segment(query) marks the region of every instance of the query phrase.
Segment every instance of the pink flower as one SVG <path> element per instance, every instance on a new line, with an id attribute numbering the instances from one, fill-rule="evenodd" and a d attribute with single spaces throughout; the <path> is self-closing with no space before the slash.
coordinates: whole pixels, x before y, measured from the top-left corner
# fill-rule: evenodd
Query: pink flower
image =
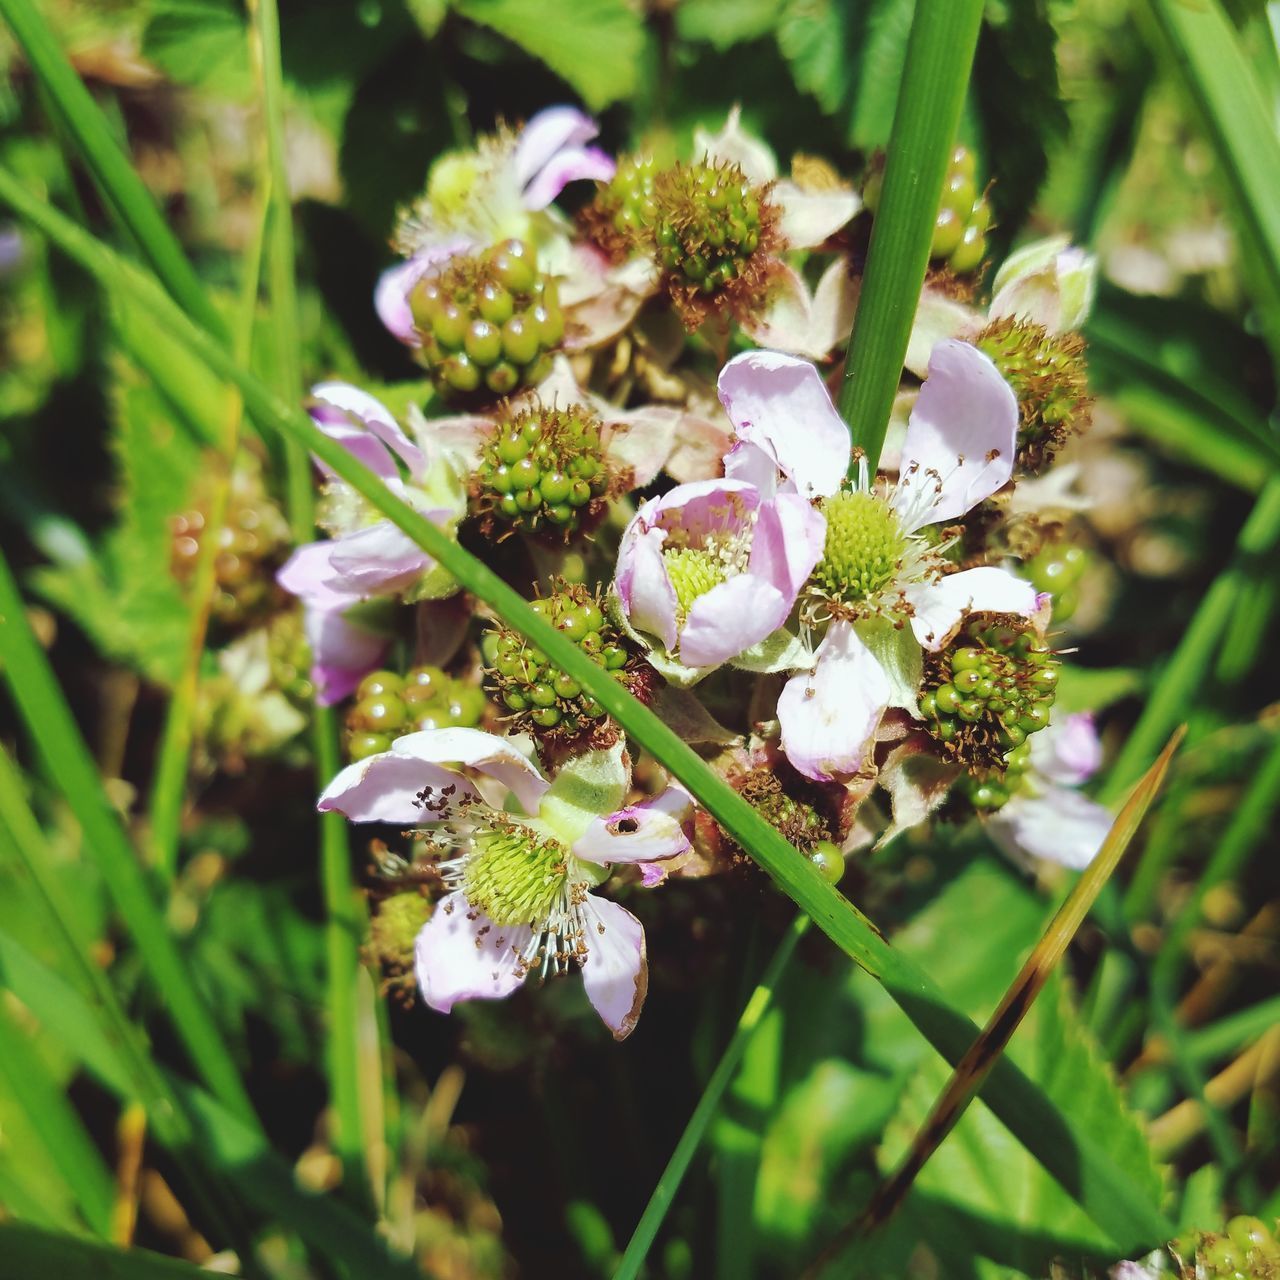
<path id="1" fill-rule="evenodd" d="M 573 963 L 581 968 L 587 997 L 619 1041 L 633 1031 L 648 987 L 644 928 L 628 910 L 591 892 L 607 879 L 610 865 L 651 863 L 683 854 L 689 847 L 682 825 L 689 812 L 688 795 L 677 789 L 642 804 L 621 807 L 631 782 L 622 747 L 587 753 L 566 764 L 551 783 L 507 740 L 474 729 L 421 731 L 396 740 L 391 750 L 351 765 L 338 774 L 319 799 L 319 810 L 341 812 L 354 821 L 376 821 L 427 828 L 433 835 L 447 892 L 416 940 L 416 975 L 425 1003 L 443 1013 L 460 1000 L 505 998 L 532 972 L 563 974 Z M 514 809 L 502 804 L 507 791 L 515 797 Z"/>
<path id="2" fill-rule="evenodd" d="M 721 372 L 720 393 L 740 441 L 726 459 L 726 473 L 767 489 L 773 476 L 781 494 L 791 490 L 820 501 L 826 525 L 823 550 L 805 594 L 802 616 L 813 626 L 828 625 L 809 670 L 792 678 L 778 701 L 783 748 L 796 769 L 819 781 L 859 770 L 881 713 L 892 704 L 914 711 L 922 649 L 944 648 L 970 611 L 1034 614 L 1039 604 L 1033 587 L 1000 568 L 987 566 L 950 574 L 937 539 L 921 537 L 920 530 L 960 517 L 1009 481 L 1015 453 L 1018 416 L 1014 395 L 991 361 L 969 344 L 949 340 L 938 345 L 909 423 L 897 482 L 872 485 L 864 467 L 855 488 L 843 485 L 849 458 L 847 432 L 815 368 L 803 361 L 768 351 L 740 355 Z"/>
<path id="3" fill-rule="evenodd" d="M 616 171 L 613 160 L 598 148 L 587 145 L 599 132 L 595 122 L 573 107 L 557 106 L 540 111 L 517 134 L 505 129 L 481 139 L 475 150 L 445 153 L 432 167 L 426 194 L 403 220 L 396 241 L 409 260 L 383 272 L 375 291 L 375 306 L 382 323 L 405 344 L 418 345 L 406 297 L 425 272 L 457 254 L 470 252 L 512 237 L 542 239 L 556 229 L 550 218 L 536 219 L 571 181 L 586 179 L 609 181 Z"/>
<path id="4" fill-rule="evenodd" d="M 1115 818 L 1107 809 L 1076 790 L 1101 766 L 1102 750 L 1091 715 L 1077 712 L 1029 737 L 1030 768 L 1022 777 L 1024 787 L 987 820 L 987 830 L 1005 852 L 1021 863 L 1028 857 L 1055 862 L 1075 870 L 1083 870 L 1095 857 Z"/>
<path id="5" fill-rule="evenodd" d="M 386 648 L 386 640 L 347 616 L 349 610 L 373 597 L 393 596 L 414 587 L 435 563 L 390 521 L 375 517 L 356 493 L 330 473 L 321 517 L 334 537 L 298 547 L 276 576 L 282 587 L 303 601 L 313 658 L 312 677 L 320 704 L 328 706 L 346 696 L 367 672 L 375 668 Z M 345 383 L 324 383 L 313 388 L 313 418 L 324 431 L 383 479 L 389 489 L 414 505 L 436 523 L 445 524 L 461 512 L 423 489 L 429 469 L 424 452 L 405 435 L 387 410 L 377 399 Z"/>

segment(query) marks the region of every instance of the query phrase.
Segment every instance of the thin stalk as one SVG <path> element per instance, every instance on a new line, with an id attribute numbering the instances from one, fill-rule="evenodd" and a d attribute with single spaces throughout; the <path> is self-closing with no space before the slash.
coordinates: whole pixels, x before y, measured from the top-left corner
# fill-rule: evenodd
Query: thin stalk
<path id="1" fill-rule="evenodd" d="M 201 326 L 216 334 L 222 332 L 220 321 L 200 281 L 152 197 L 113 136 L 110 125 L 59 46 L 58 41 L 32 0 L 0 0 L 0 12 L 8 23 L 69 134 L 74 138 L 80 153 L 108 207 L 131 236 L 168 292 Z"/>
<path id="2" fill-rule="evenodd" d="M 50 775 L 57 783 L 84 832 L 86 849 L 100 866 L 104 880 L 141 957 L 150 982 L 184 1044 L 195 1070 L 219 1099 L 246 1122 L 254 1123 L 252 1106 L 221 1033 L 193 982 L 185 959 L 172 938 L 128 838 L 103 789 L 99 774 L 47 659 L 30 628 L 22 599 L 4 557 L 0 554 L 0 661 L 12 698 L 24 720 Z"/>
<path id="3" fill-rule="evenodd" d="M 153 862 L 162 879 L 171 883 L 177 869 L 179 839 L 188 778 L 201 666 L 216 584 L 216 563 L 220 552 L 219 539 L 226 520 L 243 417 L 243 401 L 237 388 L 228 388 L 215 486 L 205 525 L 192 586 L 185 664 L 172 692 L 160 743 L 148 809 Z M 240 364 L 248 362 L 260 279 L 265 210 L 249 248 L 242 285 L 240 313 L 233 340 L 233 351 Z"/>
<path id="4" fill-rule="evenodd" d="M 865 455 L 871 473 L 875 473 L 898 387 L 924 278 L 946 170 L 955 140 L 971 70 L 984 6 L 981 0 L 917 0 L 889 143 L 882 192 L 874 221 L 866 265 L 839 398 L 840 413 L 850 427 L 853 445 Z"/>
<path id="5" fill-rule="evenodd" d="M 320 871 L 326 910 L 325 935 L 329 1032 L 327 1046 L 329 1082 L 336 1123 L 333 1139 L 350 1189 L 364 1199 L 370 1194 L 365 1158 L 366 1136 L 362 1115 L 359 1016 L 356 983 L 360 968 L 359 946 L 367 923 L 364 902 L 353 882 L 346 822 L 336 813 L 319 815 Z M 268 282 L 275 391 L 294 404 L 302 395 L 302 365 L 299 347 L 292 206 L 285 160 L 284 103 L 279 16 L 276 0 L 250 0 L 251 50 L 256 71 L 265 137 L 265 166 L 270 194 Z M 315 536 L 315 515 L 310 458 L 303 442 L 285 436 L 286 508 L 295 542 L 304 544 Z M 319 787 L 327 785 L 341 767 L 336 717 L 330 708 L 315 707 L 312 725 L 312 746 Z"/>
<path id="6" fill-rule="evenodd" d="M 936 984 L 910 960 L 893 950 L 871 921 L 822 878 L 821 874 L 660 718 L 639 703 L 487 566 L 389 491 L 381 479 L 320 430 L 299 407 L 278 397 L 251 374 L 236 366 L 220 343 L 191 323 L 145 275 L 29 192 L 0 167 L 0 197 L 112 289 L 122 290 L 150 310 L 218 375 L 240 386 L 249 413 L 261 426 L 298 440 L 456 578 L 457 582 L 548 655 L 548 659 L 586 689 L 638 744 L 694 792 L 704 807 L 841 949 L 882 983 L 890 995 L 939 1052 L 954 1064 L 978 1032 L 972 1021 L 951 1006 Z M 1089 1135 L 1073 1128 L 1073 1118 L 1061 1112 L 1017 1066 L 1003 1058 L 990 1076 L 983 1094 L 993 1111 L 1122 1248 L 1160 1239 L 1171 1229 L 1158 1207 L 1127 1179 Z"/>
<path id="7" fill-rule="evenodd" d="M 635 1280 L 662 1223 L 673 1204 L 687 1170 L 701 1143 L 752 1037 L 771 1006 L 775 990 L 810 922 L 807 916 L 798 914 L 779 944 L 741 1014 L 731 1038 L 709 1080 L 667 1164 L 633 1233 L 614 1276 L 614 1280 Z"/>

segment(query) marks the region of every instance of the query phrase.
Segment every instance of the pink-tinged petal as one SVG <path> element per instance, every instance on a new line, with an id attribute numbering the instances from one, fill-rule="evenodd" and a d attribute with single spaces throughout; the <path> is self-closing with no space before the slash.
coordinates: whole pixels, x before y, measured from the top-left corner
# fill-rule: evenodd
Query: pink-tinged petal
<path id="1" fill-rule="evenodd" d="M 722 414 L 717 413 L 715 421 L 696 413 L 686 413 L 682 419 L 673 448 L 665 467 L 668 474 L 680 484 L 703 481 L 718 477 L 723 469 L 722 457 L 730 449 L 732 441 L 729 425 Z"/>
<path id="2" fill-rule="evenodd" d="M 579 858 L 601 864 L 653 862 L 683 854 L 691 847 L 682 825 L 691 816 L 692 804 L 690 794 L 681 787 L 670 787 L 659 796 L 595 819 L 573 846 L 572 851 Z"/>
<path id="3" fill-rule="evenodd" d="M 413 324 L 412 313 L 407 299 L 414 285 L 432 268 L 458 254 L 465 253 L 476 247 L 475 242 L 466 237 L 452 235 L 436 243 L 421 249 L 405 262 L 387 269 L 380 276 L 374 294 L 375 309 L 384 326 L 398 339 L 408 345 L 416 347 L 421 345 Z"/>
<path id="4" fill-rule="evenodd" d="M 946 339 L 970 339 L 984 328 L 988 319 L 971 306 L 949 297 L 934 288 L 926 286 L 922 291 L 912 329 L 904 362 L 905 367 L 922 380 L 927 377 L 931 355 L 936 345 Z"/>
<path id="5" fill-rule="evenodd" d="M 572 244 L 569 249 L 566 265 L 567 275 L 559 281 L 561 302 L 570 324 L 566 337 L 566 349 L 573 351 L 592 349 L 614 339 L 632 323 L 644 301 L 656 291 L 659 275 L 651 259 L 635 258 L 615 266 L 598 250 L 587 244 Z"/>
<path id="6" fill-rule="evenodd" d="M 370 394 L 344 382 L 324 382 L 311 388 L 311 395 L 319 404 L 312 415 L 321 429 L 355 452 L 348 440 L 352 425 L 347 418 L 340 416 L 336 419 L 322 408 L 328 406 L 354 418 L 367 429 L 367 433 L 382 444 L 404 463 L 412 475 L 420 474 L 424 466 L 424 459 L 421 451 L 405 434 L 387 408 Z M 388 473 L 384 465 L 372 468 L 393 478 L 398 474 L 393 463 Z"/>
<path id="7" fill-rule="evenodd" d="M 934 347 L 929 364 L 929 375 L 920 391 L 911 415 L 902 451 L 899 482 L 893 501 L 908 531 L 961 516 L 1003 486 L 1012 475 L 1019 419 L 1015 395 L 990 358 L 967 343 L 947 339 Z"/>
<path id="8" fill-rule="evenodd" d="M 757 346 L 820 360 L 826 359 L 835 347 L 845 344 L 851 331 L 857 298 L 857 285 L 844 258 L 837 258 L 826 269 L 812 294 L 802 277 L 791 267 L 778 263 L 770 277 L 769 287 L 763 308 L 742 320 L 742 328 Z"/>
<path id="9" fill-rule="evenodd" d="M 778 228 L 789 249 L 805 249 L 820 245 L 850 221 L 861 207 L 861 199 L 851 190 L 807 190 L 788 180 L 781 180 L 772 188 L 769 199 L 781 212 Z"/>
<path id="10" fill-rule="evenodd" d="M 988 314 L 992 320 L 1007 317 L 1020 318 L 1045 327 L 1052 334 L 1081 328 L 1091 310 L 1096 288 L 1097 258 L 1079 247 L 1071 246 L 1066 236 L 1049 238 L 1020 248 L 1006 259 L 992 284 L 993 295 Z"/>
<path id="11" fill-rule="evenodd" d="M 1037 794 L 1017 795 L 988 820 L 987 828 L 1003 849 L 1013 857 L 1021 854 L 1058 863 L 1075 870 L 1085 869 L 1097 853 L 1114 820 L 1113 815 L 1096 802 L 1074 790 L 1048 784 Z"/>
<path id="12" fill-rule="evenodd" d="M 1102 746 L 1091 713 L 1073 713 L 1033 735 L 1029 740 L 1032 769 L 1051 782 L 1069 786 L 1080 786 L 1095 774 L 1102 764 Z"/>
<path id="13" fill-rule="evenodd" d="M 332 564 L 334 542 L 325 540 L 304 544 L 296 549 L 276 574 L 277 582 L 287 591 L 305 602 L 309 608 L 333 614 L 357 603 L 362 599 L 358 594 L 338 589 L 333 585 L 337 575 Z"/>
<path id="14" fill-rule="evenodd" d="M 740 440 L 760 448 L 806 499 L 836 493 L 847 469 L 850 453 L 849 432 L 836 410 L 819 373 L 811 363 L 778 352 L 752 351 L 735 357 L 722 369 L 718 382 L 718 394 Z"/>
<path id="15" fill-rule="evenodd" d="M 304 630 L 312 654 L 311 677 L 318 705 L 331 706 L 350 695 L 367 673 L 377 668 L 390 642 L 388 638 L 374 633 L 349 621 L 340 611 L 308 607 L 305 613 Z"/>
<path id="16" fill-rule="evenodd" d="M 461 890 L 442 897 L 419 934 L 415 948 L 415 975 L 425 1003 L 437 1012 L 448 1013 L 456 1002 L 471 999 L 500 999 L 509 995 L 522 984 L 528 970 L 520 957 L 531 941 L 532 931 L 529 926 L 499 926 L 469 904 Z"/>
<path id="17" fill-rule="evenodd" d="M 636 516 L 626 531 L 621 543 L 616 580 L 619 600 L 633 628 L 659 638 L 667 650 L 674 650 L 677 638 L 677 596 L 661 556 L 665 534 L 659 529 L 641 529 Z"/>
<path id="18" fill-rule="evenodd" d="M 816 653 L 814 670 L 791 677 L 777 700 L 783 751 L 794 767 L 806 776 L 821 782 L 857 772 L 864 764 L 875 730 L 891 696 L 890 684 L 881 667 L 847 622 L 832 622 Z"/>
<path id="19" fill-rule="evenodd" d="M 677 430 L 683 427 L 686 417 L 682 410 L 660 405 L 650 405 L 627 411 L 613 411 L 613 420 L 606 417 L 607 429 L 605 443 L 609 458 L 614 464 L 632 470 L 632 486 L 639 488 L 650 484 L 663 469 L 675 443 Z"/>
<path id="20" fill-rule="evenodd" d="M 390 521 L 383 521 L 330 541 L 330 564 L 333 575 L 328 584 L 335 590 L 361 597 L 393 594 L 414 584 L 433 561 Z"/>
<path id="21" fill-rule="evenodd" d="M 550 160 L 524 190 L 523 203 L 531 211 L 541 210 L 551 203 L 569 183 L 579 180 L 595 180 L 608 183 L 617 171 L 615 161 L 603 151 L 595 147 L 568 148 Z"/>
<path id="22" fill-rule="evenodd" d="M 905 739 L 890 751 L 879 769 L 876 783 L 890 795 L 892 820 L 876 841 L 876 848 L 883 847 L 903 831 L 919 825 L 943 802 L 961 772 L 959 767 L 938 757 L 935 746 L 926 734 L 911 731 Z"/>
<path id="23" fill-rule="evenodd" d="M 692 537 L 743 527 L 763 499 L 753 485 L 728 479 L 711 479 L 679 485 L 656 498 L 648 500 L 637 513 L 636 521 L 645 529 L 680 527 Z"/>
<path id="24" fill-rule="evenodd" d="M 758 445 L 737 438 L 724 455 L 722 466 L 725 478 L 751 485 L 768 501 L 776 496 L 780 483 L 787 483 L 780 473 L 776 459 Z"/>
<path id="25" fill-rule="evenodd" d="M 788 612 L 823 553 L 826 535 L 826 518 L 805 499 L 795 494 L 781 494 L 771 502 L 763 504 L 759 509 L 748 566 L 751 575 L 763 579 L 778 589 L 787 602 Z"/>
<path id="26" fill-rule="evenodd" d="M 455 727 L 435 730 L 424 730 L 397 738 L 392 745 L 391 754 L 406 757 L 430 765 L 464 765 L 496 779 L 513 793 L 527 814 L 536 814 L 540 802 L 550 785 L 532 763 L 506 739 L 477 729 Z"/>
<path id="27" fill-rule="evenodd" d="M 456 816 L 460 800 L 478 801 L 478 793 L 463 776 L 451 770 L 404 753 L 389 750 L 345 766 L 322 792 L 316 807 L 322 812 L 337 812 L 356 822 L 380 822 L 416 826 L 430 825 Z"/>
<path id="28" fill-rule="evenodd" d="M 574 107 L 563 105 L 544 109 L 533 116 L 520 132 L 511 164 L 518 184 L 523 189 L 561 152 L 570 148 L 579 148 L 596 137 L 599 131 L 595 121 Z M 533 209 L 543 207 L 526 204 L 526 208 Z"/>
<path id="29" fill-rule="evenodd" d="M 651 863 L 640 862 L 635 865 L 641 874 L 641 885 L 646 888 L 654 888 L 664 883 L 668 877 L 668 869 L 670 864 L 666 861 Z"/>
<path id="30" fill-rule="evenodd" d="M 924 648 L 932 652 L 940 651 L 950 640 L 966 616 L 973 612 L 1007 613 L 1030 617 L 1035 615 L 1038 605 L 1037 592 L 1031 584 L 998 567 L 984 566 L 946 576 L 934 582 L 906 587 L 904 594 L 913 610 L 911 625 L 916 638 Z"/>
<path id="31" fill-rule="evenodd" d="M 695 162 L 705 158 L 712 161 L 721 161 L 738 165 L 750 182 L 757 185 L 773 181 L 777 175 L 777 164 L 773 153 L 766 144 L 743 131 L 740 124 L 741 108 L 735 105 L 731 110 L 722 129 L 717 134 L 711 134 L 701 127 L 694 130 L 693 157 Z"/>
<path id="32" fill-rule="evenodd" d="M 584 926 L 583 944 L 587 950 L 582 965 L 582 976 L 588 999 L 618 1041 L 625 1039 L 635 1027 L 647 992 L 648 973 L 644 929 L 634 915 L 614 902 L 588 893 L 581 909 Z"/>
<path id="33" fill-rule="evenodd" d="M 730 660 L 776 631 L 786 619 L 795 600 L 764 579 L 752 573 L 745 573 L 718 584 L 693 601 L 679 637 L 679 655 L 681 663 L 690 668 L 716 667 Z"/>

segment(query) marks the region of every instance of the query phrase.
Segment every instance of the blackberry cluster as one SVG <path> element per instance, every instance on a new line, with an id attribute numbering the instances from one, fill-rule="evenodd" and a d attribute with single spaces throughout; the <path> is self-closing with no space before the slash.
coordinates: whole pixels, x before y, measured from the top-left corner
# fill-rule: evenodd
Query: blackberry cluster
<path id="1" fill-rule="evenodd" d="M 1038 591 L 1049 593 L 1052 599 L 1054 620 L 1058 622 L 1066 621 L 1074 614 L 1079 602 L 1078 584 L 1088 567 L 1090 554 L 1082 547 L 1065 543 L 1049 543 L 1042 547 L 1025 566 L 1025 575 Z"/>
<path id="2" fill-rule="evenodd" d="M 754 303 L 764 288 L 768 255 L 778 214 L 767 198 L 767 190 L 752 185 L 736 163 L 705 161 L 690 165 L 678 164 L 655 175 L 652 188 L 654 211 L 648 232 L 656 260 L 662 272 L 663 284 L 690 332 L 714 313 L 728 310 L 736 312 Z"/>
<path id="3" fill-rule="evenodd" d="M 1020 418 L 1017 460 L 1022 469 L 1035 473 L 1043 469 L 1071 436 L 1087 428 L 1090 420 L 1090 399 L 1087 392 L 1083 339 L 1076 333 L 1050 334 L 1044 326 L 1007 316 L 992 323 L 977 336 L 974 344 L 992 359 L 1017 396 Z"/>
<path id="4" fill-rule="evenodd" d="M 615 262 L 623 261 L 642 240 L 652 225 L 657 211 L 654 195 L 655 180 L 660 171 L 659 162 L 650 154 L 632 154 L 619 160 L 614 178 L 607 184 L 602 185 L 593 201 L 579 213 L 579 222 L 587 236 Z"/>
<path id="5" fill-rule="evenodd" d="M 603 515 L 612 480 L 603 452 L 600 420 L 587 408 L 562 410 L 533 407 L 503 419 L 484 448 L 473 485 L 473 503 L 488 527 L 502 525 L 525 533 L 558 532 L 567 537 L 593 525 Z"/>
<path id="6" fill-rule="evenodd" d="M 1241 1215 L 1228 1221 L 1222 1233 L 1192 1230 L 1174 1240 L 1169 1246 L 1169 1251 L 1185 1280 L 1275 1280 L 1280 1277 L 1280 1248 L 1272 1232 L 1259 1218 Z"/>
<path id="7" fill-rule="evenodd" d="M 943 186 L 941 205 L 935 221 L 930 255 L 935 264 L 946 267 L 959 276 L 975 272 L 983 261 L 986 251 L 986 237 L 991 215 L 984 193 L 976 188 L 976 162 L 973 153 L 958 143 L 953 152 Z M 882 170 L 876 170 L 868 179 L 864 188 L 864 204 L 874 213 L 879 202 L 882 186 Z"/>
<path id="8" fill-rule="evenodd" d="M 370 929 L 366 951 L 378 964 L 383 976 L 384 990 L 397 992 L 411 1001 L 415 989 L 414 968 L 414 955 L 417 936 L 430 918 L 433 910 L 431 901 L 416 889 L 394 893 L 378 901 L 370 922 Z"/>
<path id="9" fill-rule="evenodd" d="M 538 272 L 535 251 L 522 240 L 509 240 L 479 254 L 453 256 L 439 271 L 425 276 L 410 292 L 409 300 L 424 360 L 438 390 L 445 398 L 485 400 L 507 396 L 540 382 L 550 370 L 549 354 L 560 346 L 566 326 L 555 283 Z"/>
<path id="10" fill-rule="evenodd" d="M 927 657 L 920 708 L 928 729 L 948 753 L 971 769 L 1006 770 L 1008 754 L 1023 745 L 1029 735 L 1048 725 L 1058 679 L 1059 659 L 1020 620 L 988 617 L 971 620 L 947 649 Z"/>
<path id="11" fill-rule="evenodd" d="M 358 688 L 355 703 L 347 714 L 345 743 L 348 757 L 354 761 L 388 750 L 394 739 L 419 730 L 479 726 L 486 701 L 481 690 L 446 674 L 436 666 L 420 665 L 411 669 L 403 677 L 391 671 L 376 671 L 366 676 Z"/>
<path id="12" fill-rule="evenodd" d="M 259 469 L 238 467 L 232 476 L 224 522 L 217 534 L 217 549 L 214 562 L 215 589 L 211 605 L 212 616 L 221 623 L 238 626 L 255 620 L 273 599 L 273 571 L 282 562 L 290 543 L 289 528 L 281 512 L 266 494 Z M 192 582 L 207 532 L 207 514 L 199 506 L 171 517 L 171 572 L 184 587 Z"/>
<path id="13" fill-rule="evenodd" d="M 505 707 L 515 730 L 532 733 L 538 740 L 567 744 L 588 737 L 592 746 L 605 746 L 616 740 L 616 730 L 598 701 L 585 692 L 577 682 L 550 663 L 545 653 L 516 632 L 496 622 L 490 648 L 492 655 L 488 678 L 496 699 Z M 532 608 L 582 649 L 601 668 L 639 697 L 645 694 L 649 669 L 639 661 L 615 627 L 607 621 L 596 597 L 583 586 L 559 583 L 550 595 L 533 601 Z"/>

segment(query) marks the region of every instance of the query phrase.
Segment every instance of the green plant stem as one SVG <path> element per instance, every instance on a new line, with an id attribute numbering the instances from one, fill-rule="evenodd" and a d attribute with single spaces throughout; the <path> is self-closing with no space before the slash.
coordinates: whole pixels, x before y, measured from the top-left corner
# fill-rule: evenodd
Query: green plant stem
<path id="1" fill-rule="evenodd" d="M 771 1006 L 775 990 L 810 922 L 808 916 L 798 915 L 780 942 L 740 1016 L 731 1038 L 705 1087 L 633 1233 L 614 1276 L 614 1280 L 636 1280 L 660 1227 L 672 1205 L 691 1162 L 699 1147 L 752 1037 Z"/>
<path id="2" fill-rule="evenodd" d="M 207 1280 L 209 1272 L 190 1264 L 149 1252 L 124 1250 L 43 1230 L 18 1222 L 0 1223 L 0 1280 L 27 1280 L 40 1275 L 55 1277 L 59 1280 Z"/>
<path id="3" fill-rule="evenodd" d="M 347 826 L 341 815 L 331 813 L 318 816 L 321 885 L 325 901 L 326 997 L 328 1019 L 327 1064 L 335 1118 L 334 1146 L 342 1162 L 348 1191 L 365 1201 L 371 1192 L 365 1158 L 366 1138 L 361 1108 L 360 1038 L 356 983 L 360 968 L 359 946 L 366 932 L 367 912 L 353 882 Z M 295 274 L 293 215 L 286 167 L 279 14 L 276 0 L 250 0 L 251 50 L 257 74 L 265 137 L 265 166 L 270 197 L 268 208 L 268 284 L 275 389 L 289 402 L 298 402 L 303 390 Z M 309 542 L 315 535 L 315 510 L 310 458 L 303 441 L 285 436 L 286 506 L 295 543 Z M 341 768 L 336 717 L 331 708 L 314 708 L 311 737 L 318 784 L 323 789 Z"/>
<path id="4" fill-rule="evenodd" d="M 112 135 L 109 124 L 60 47 L 55 36 L 31 0 L 0 0 L 0 9 L 27 57 L 32 69 L 57 109 L 62 125 L 75 140 L 82 157 L 109 208 L 132 237 L 171 296 L 198 324 L 216 334 L 222 332 L 220 320 L 197 276 L 152 197 Z"/>
<path id="5" fill-rule="evenodd" d="M 671 728 L 605 674 L 579 647 L 530 608 L 527 601 L 446 533 L 392 494 L 382 480 L 321 431 L 299 407 L 282 399 L 231 360 L 222 345 L 179 312 L 145 275 L 30 193 L 0 167 L 0 198 L 111 288 L 123 290 L 149 309 L 217 374 L 241 387 L 247 409 L 259 425 L 297 439 L 455 577 L 456 581 L 547 654 L 548 659 L 592 694 L 628 734 L 695 794 L 703 806 L 845 953 L 875 977 L 934 1047 L 954 1064 L 978 1032 L 972 1021 L 954 1009 L 927 974 L 891 948 L 878 929 L 682 740 Z M 1123 1249 L 1160 1239 L 1170 1228 L 1163 1215 L 1045 1095 L 1017 1066 L 1005 1057 L 992 1072 L 983 1093 L 993 1111 Z"/>
<path id="6" fill-rule="evenodd" d="M 52 778 L 56 780 L 84 832 L 85 846 L 97 862 L 122 918 L 140 954 L 150 980 L 191 1058 L 192 1066 L 218 1098 L 245 1121 L 253 1123 L 253 1111 L 236 1066 L 218 1028 L 194 984 L 185 959 L 171 937 L 131 845 L 104 792 L 99 774 L 45 655 L 31 631 L 22 600 L 4 557 L 0 554 L 0 658 L 12 698 L 20 712 Z"/>
<path id="7" fill-rule="evenodd" d="M 1183 718 L 1211 668 L 1243 588 L 1256 565 L 1271 553 L 1280 539 L 1280 477 L 1273 477 L 1265 486 L 1239 534 L 1231 563 L 1220 573 L 1201 600 L 1190 623 L 1159 676 L 1138 721 L 1109 772 L 1099 797 L 1105 805 L 1116 801 L 1150 763 L 1172 730 Z"/>
<path id="8" fill-rule="evenodd" d="M 973 62 L 983 10 L 982 0 L 917 0 L 888 148 L 882 192 L 874 221 L 854 326 L 850 339 L 838 407 L 851 432 L 853 445 L 864 453 L 872 474 L 876 470 L 900 379 L 926 269 L 947 166 L 954 143 Z"/>

